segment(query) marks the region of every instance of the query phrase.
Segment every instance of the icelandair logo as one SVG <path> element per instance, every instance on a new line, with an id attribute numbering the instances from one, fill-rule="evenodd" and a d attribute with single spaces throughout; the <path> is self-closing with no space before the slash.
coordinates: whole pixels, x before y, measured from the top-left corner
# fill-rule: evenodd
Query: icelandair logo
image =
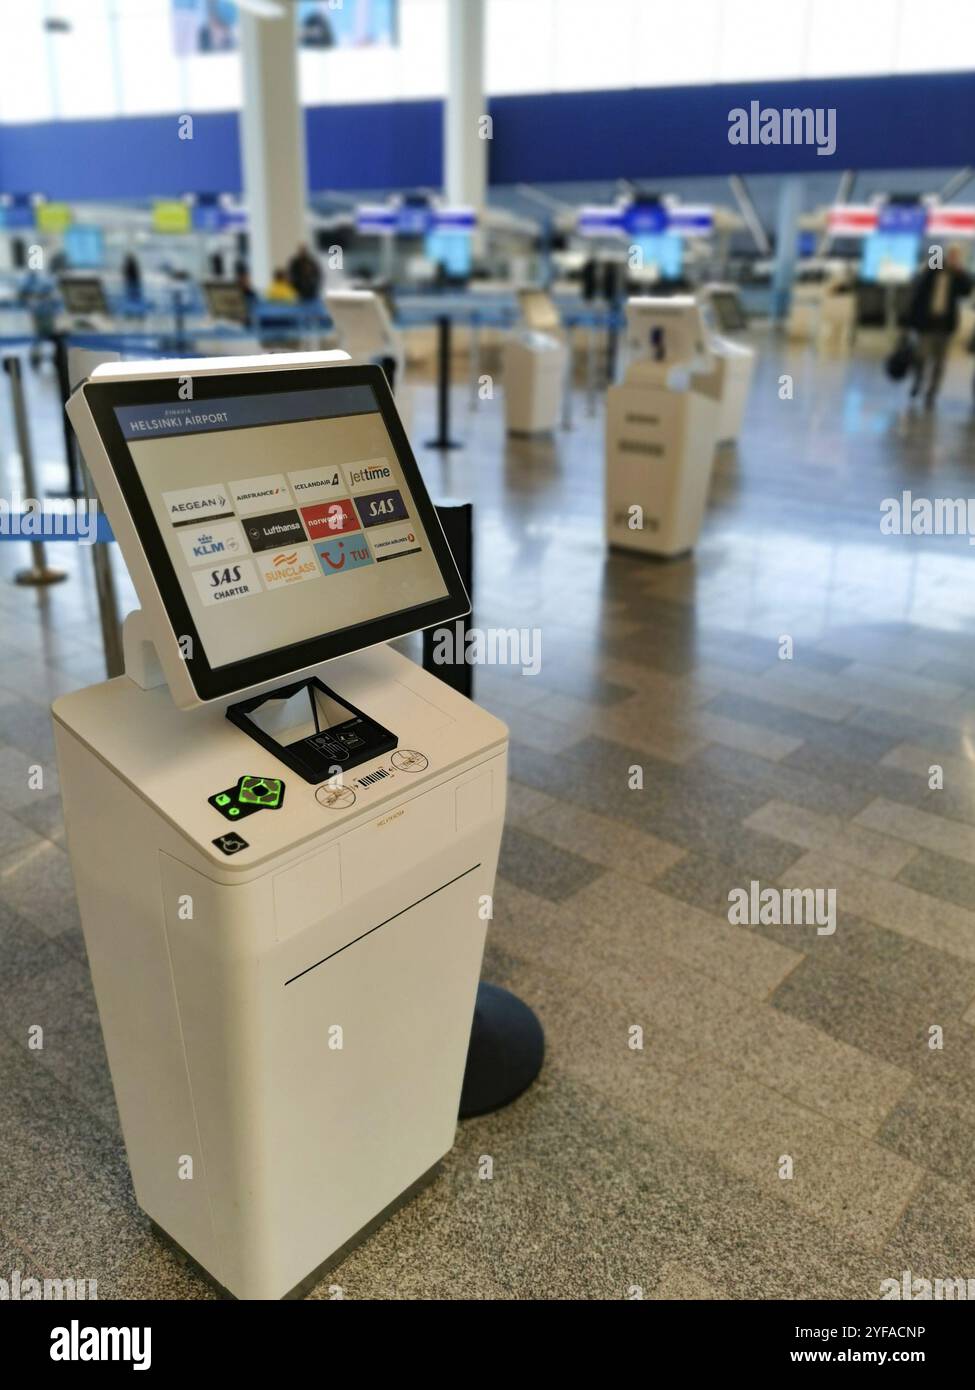
<path id="1" fill-rule="evenodd" d="M 742 107 L 732 109 L 728 114 L 729 127 L 728 136 L 729 143 L 739 145 L 816 145 L 818 156 L 830 156 L 836 152 L 836 108 L 784 108 L 762 107 L 758 100 L 752 100 L 747 110 Z"/>
<path id="2" fill-rule="evenodd" d="M 52 1328 L 50 1356 L 52 1361 L 131 1361 L 134 1370 L 148 1370 L 151 1365 L 151 1327 L 107 1327 L 81 1326 L 78 1320 L 72 1320 L 68 1326 Z"/>

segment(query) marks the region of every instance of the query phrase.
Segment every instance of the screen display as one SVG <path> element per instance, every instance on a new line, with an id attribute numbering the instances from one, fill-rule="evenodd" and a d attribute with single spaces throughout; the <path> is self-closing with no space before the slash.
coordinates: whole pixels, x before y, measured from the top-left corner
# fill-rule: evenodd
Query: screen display
<path id="1" fill-rule="evenodd" d="M 340 386 L 116 407 L 114 412 L 211 669 L 218 668 L 447 598 L 448 589 L 371 385 Z"/>
<path id="2" fill-rule="evenodd" d="M 633 245 L 639 247 L 642 259 L 638 267 L 658 279 L 679 279 L 681 274 L 683 259 L 683 246 L 680 236 L 665 232 L 660 234 L 637 235 L 633 239 Z"/>
<path id="3" fill-rule="evenodd" d="M 917 267 L 921 243 L 920 237 L 911 232 L 876 232 L 864 239 L 861 275 L 863 280 L 875 283 L 905 283 L 913 277 Z"/>
<path id="4" fill-rule="evenodd" d="M 66 310 L 73 315 L 107 315 L 109 310 L 101 280 L 95 277 L 63 277 L 59 282 L 59 287 Z"/>
<path id="5" fill-rule="evenodd" d="M 425 236 L 424 253 L 428 260 L 441 265 L 446 275 L 455 279 L 463 279 L 470 276 L 472 267 L 472 246 L 470 233 L 462 230 L 432 230 Z"/>
<path id="6" fill-rule="evenodd" d="M 68 228 L 64 235 L 63 246 L 68 265 L 78 268 L 101 268 L 104 261 L 104 240 L 101 228 L 88 224 L 77 224 Z"/>

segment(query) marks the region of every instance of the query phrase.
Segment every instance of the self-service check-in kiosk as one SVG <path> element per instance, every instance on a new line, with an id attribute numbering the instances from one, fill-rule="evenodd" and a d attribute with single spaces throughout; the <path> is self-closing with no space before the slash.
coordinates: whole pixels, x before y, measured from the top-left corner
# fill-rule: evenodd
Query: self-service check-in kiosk
<path id="1" fill-rule="evenodd" d="M 703 517 L 711 475 L 720 400 L 720 385 L 709 332 L 698 304 L 691 296 L 630 298 L 626 308 L 625 370 L 622 382 L 607 391 L 606 436 L 606 522 L 608 545 L 663 557 L 684 553 L 695 546 Z"/>
<path id="2" fill-rule="evenodd" d="M 735 286 L 713 284 L 704 287 L 701 298 L 705 321 L 710 330 L 710 350 L 715 360 L 718 375 L 719 407 L 716 434 L 717 442 L 736 442 L 740 435 L 753 376 L 756 356 L 754 348 L 729 336 L 748 327 Z"/>
<path id="3" fill-rule="evenodd" d="M 458 618 L 470 606 L 380 368 L 323 354 L 102 365 L 73 393 L 68 412 L 142 604 L 124 625 L 126 675 L 57 699 L 53 714 L 69 845 L 94 987 L 137 1199 L 153 1221 L 234 1296 L 276 1299 L 297 1289 L 427 1177 L 452 1146 L 504 813 L 507 733 L 501 723 L 387 645 L 391 638 Z"/>
<path id="4" fill-rule="evenodd" d="M 326 292 L 326 307 L 338 333 L 342 348 L 356 361 L 379 363 L 383 367 L 394 393 L 397 409 L 408 434 L 412 426 L 413 410 L 412 394 L 405 382 L 406 353 L 402 333 L 396 328 L 384 298 L 373 290 L 343 289 Z"/>
<path id="5" fill-rule="evenodd" d="M 558 308 L 546 292 L 536 289 L 519 290 L 521 324 L 504 345 L 503 366 L 506 429 L 511 434 L 552 433 L 561 419 L 562 401 L 569 352 L 564 340 Z"/>

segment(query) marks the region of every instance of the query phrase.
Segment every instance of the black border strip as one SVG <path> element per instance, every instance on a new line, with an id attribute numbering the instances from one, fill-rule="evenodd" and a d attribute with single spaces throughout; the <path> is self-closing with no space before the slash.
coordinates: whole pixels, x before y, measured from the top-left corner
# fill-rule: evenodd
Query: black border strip
<path id="1" fill-rule="evenodd" d="M 312 965 L 306 968 L 293 977 L 284 982 L 286 987 L 374 932 L 458 881 L 482 866 L 480 862 L 422 897 L 347 943 Z"/>

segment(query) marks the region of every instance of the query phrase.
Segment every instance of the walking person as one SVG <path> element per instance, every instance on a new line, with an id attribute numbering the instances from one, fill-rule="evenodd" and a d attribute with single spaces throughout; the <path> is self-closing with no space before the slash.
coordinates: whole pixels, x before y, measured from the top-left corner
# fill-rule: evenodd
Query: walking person
<path id="1" fill-rule="evenodd" d="M 951 340 L 957 330 L 959 318 L 958 303 L 972 292 L 973 280 L 963 268 L 963 255 L 960 247 L 953 245 L 948 247 L 943 268 L 926 268 L 918 277 L 914 286 L 908 317 L 908 325 L 917 335 L 917 351 L 911 398 L 917 398 L 924 389 L 926 407 L 932 408 L 941 385 L 947 354 Z"/>

